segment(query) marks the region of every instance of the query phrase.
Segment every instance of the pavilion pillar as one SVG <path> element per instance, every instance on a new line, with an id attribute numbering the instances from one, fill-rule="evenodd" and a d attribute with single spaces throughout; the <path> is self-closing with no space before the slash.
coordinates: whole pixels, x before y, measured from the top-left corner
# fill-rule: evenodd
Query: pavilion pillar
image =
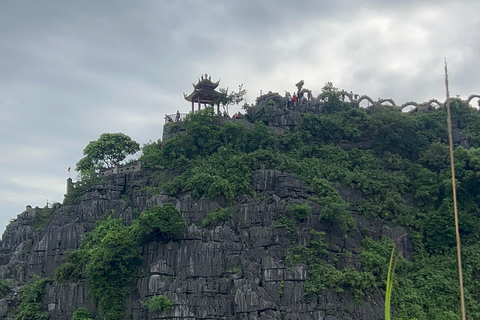
<path id="1" fill-rule="evenodd" d="M 201 108 L 201 100 L 199 96 L 198 98 L 198 110 L 202 109 Z"/>
<path id="2" fill-rule="evenodd" d="M 194 101 L 192 98 L 192 113 L 194 113 Z"/>

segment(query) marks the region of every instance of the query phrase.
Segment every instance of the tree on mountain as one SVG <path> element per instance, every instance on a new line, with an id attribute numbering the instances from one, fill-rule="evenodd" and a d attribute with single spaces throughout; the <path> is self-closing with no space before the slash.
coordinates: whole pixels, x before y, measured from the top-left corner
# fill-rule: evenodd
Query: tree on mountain
<path id="1" fill-rule="evenodd" d="M 338 91 L 338 88 L 334 87 L 332 82 L 327 82 L 322 89 L 322 92 L 319 97 L 325 102 L 323 113 L 332 114 L 346 109 L 345 105 L 340 99 L 340 95 Z"/>
<path id="2" fill-rule="evenodd" d="M 122 133 L 103 133 L 98 140 L 90 141 L 83 151 L 84 157 L 76 164 L 76 170 L 80 173 L 82 177 L 89 177 L 96 170 L 102 168 L 111 168 L 117 165 L 129 155 L 135 154 L 140 148 L 139 144 L 131 139 L 130 137 Z"/>
<path id="3" fill-rule="evenodd" d="M 229 93 L 228 92 L 228 88 L 226 89 L 224 88 L 220 88 L 219 90 L 221 94 L 218 98 L 217 103 L 219 103 L 227 114 L 229 113 L 229 106 L 233 104 L 233 105 L 237 105 L 246 99 L 245 98 L 245 97 L 247 93 L 247 90 L 243 88 L 243 84 L 240 84 L 238 92 L 233 91 Z"/>
<path id="4" fill-rule="evenodd" d="M 142 149 L 141 147 L 142 154 L 139 159 L 142 163 L 142 168 L 154 169 L 161 164 L 162 154 L 161 144 L 161 140 L 156 141 L 151 141 L 147 144 L 143 144 Z"/>

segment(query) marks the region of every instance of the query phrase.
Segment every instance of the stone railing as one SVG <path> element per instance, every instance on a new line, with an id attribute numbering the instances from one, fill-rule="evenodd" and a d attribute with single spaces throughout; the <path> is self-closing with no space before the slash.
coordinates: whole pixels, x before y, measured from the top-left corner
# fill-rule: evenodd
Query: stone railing
<path id="1" fill-rule="evenodd" d="M 338 92 L 340 99 L 345 102 L 349 103 L 353 106 L 358 108 L 369 109 L 385 106 L 392 107 L 397 110 L 403 112 L 410 112 L 418 110 L 427 110 L 433 108 L 439 108 L 445 106 L 445 101 L 441 102 L 436 99 L 431 99 L 428 101 L 420 103 L 413 101 L 408 101 L 398 106 L 393 99 L 384 99 L 378 98 L 376 101 L 367 95 L 361 95 L 343 90 Z M 281 96 L 277 93 L 269 92 L 257 98 L 256 106 L 267 105 L 271 104 L 279 107 L 286 104 L 286 98 Z M 325 102 L 325 97 L 321 94 L 315 98 L 311 98 L 307 100 L 302 99 L 297 104 L 298 107 L 305 103 L 310 104 L 316 104 Z M 471 103 L 473 99 L 478 98 L 478 107 L 480 110 L 480 95 L 476 94 L 472 94 L 468 98 L 464 100 L 467 104 Z M 361 104 L 367 102 L 367 106 L 361 106 Z"/>
<path id="2" fill-rule="evenodd" d="M 445 105 L 445 101 L 441 102 L 436 99 L 431 99 L 427 102 L 419 103 L 412 101 L 405 102 L 401 105 L 397 105 L 392 99 L 380 99 L 380 98 L 376 101 L 370 97 L 366 95 L 360 95 L 349 92 L 343 90 L 339 92 L 341 100 L 345 101 L 347 97 L 349 101 L 359 107 L 362 102 L 368 101 L 369 105 L 367 108 L 377 107 L 382 106 L 389 106 L 403 112 L 409 111 L 420 110 L 427 108 L 439 108 Z M 478 103 L 480 109 L 480 95 L 472 94 L 465 101 L 468 105 L 475 98 L 479 99 Z M 405 108 L 410 107 L 407 109 Z"/>
<path id="3" fill-rule="evenodd" d="M 136 172 L 140 171 L 141 167 L 141 161 L 137 161 L 130 164 L 116 166 L 112 168 L 101 168 L 98 174 L 99 177 L 112 175 L 117 174 L 125 173 Z"/>
<path id="4" fill-rule="evenodd" d="M 165 114 L 165 124 L 172 122 L 173 122 L 177 121 L 176 117 L 177 117 L 176 113 L 172 114 Z M 179 121 L 184 121 L 185 118 L 188 113 L 180 113 L 180 116 Z"/>

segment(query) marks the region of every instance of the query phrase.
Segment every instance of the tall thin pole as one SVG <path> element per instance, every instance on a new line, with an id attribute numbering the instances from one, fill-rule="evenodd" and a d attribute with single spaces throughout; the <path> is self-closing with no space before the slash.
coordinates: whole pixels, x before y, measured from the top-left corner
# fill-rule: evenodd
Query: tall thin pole
<path id="1" fill-rule="evenodd" d="M 446 58 L 444 62 L 445 68 L 445 75 L 446 97 L 447 117 L 448 133 L 449 137 L 450 159 L 451 167 L 452 185 L 455 225 L 457 252 L 458 271 L 459 273 L 460 292 L 461 304 L 462 320 L 466 320 L 466 315 L 464 298 L 463 279 L 462 265 L 461 254 L 461 242 L 459 230 L 458 215 L 457 204 L 455 171 L 453 149 L 452 128 L 451 121 L 450 102 L 448 82 L 448 75 Z"/>

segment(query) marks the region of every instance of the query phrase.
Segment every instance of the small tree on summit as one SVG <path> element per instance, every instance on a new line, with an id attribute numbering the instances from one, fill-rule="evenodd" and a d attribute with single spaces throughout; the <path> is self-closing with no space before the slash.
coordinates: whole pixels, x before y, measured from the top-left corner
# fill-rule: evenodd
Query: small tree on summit
<path id="1" fill-rule="evenodd" d="M 233 91 L 230 93 L 228 93 L 228 89 L 222 88 L 219 89 L 220 93 L 221 93 L 217 100 L 217 103 L 221 104 L 222 107 L 225 113 L 229 114 L 229 106 L 233 104 L 233 105 L 237 105 L 243 101 L 244 101 L 247 93 L 247 90 L 243 88 L 243 84 L 240 84 L 238 92 Z"/>
<path id="2" fill-rule="evenodd" d="M 76 170 L 80 173 L 82 177 L 89 177 L 96 169 L 113 167 L 117 165 L 129 155 L 134 154 L 141 149 L 140 148 L 139 144 L 131 139 L 130 137 L 122 133 L 103 133 L 98 140 L 90 141 L 83 151 L 84 157 L 76 164 Z"/>
<path id="3" fill-rule="evenodd" d="M 334 87 L 332 82 L 327 82 L 322 89 L 322 92 L 319 97 L 325 101 L 324 113 L 331 114 L 345 110 L 345 106 L 340 99 L 340 95 L 338 91 L 338 88 Z"/>

